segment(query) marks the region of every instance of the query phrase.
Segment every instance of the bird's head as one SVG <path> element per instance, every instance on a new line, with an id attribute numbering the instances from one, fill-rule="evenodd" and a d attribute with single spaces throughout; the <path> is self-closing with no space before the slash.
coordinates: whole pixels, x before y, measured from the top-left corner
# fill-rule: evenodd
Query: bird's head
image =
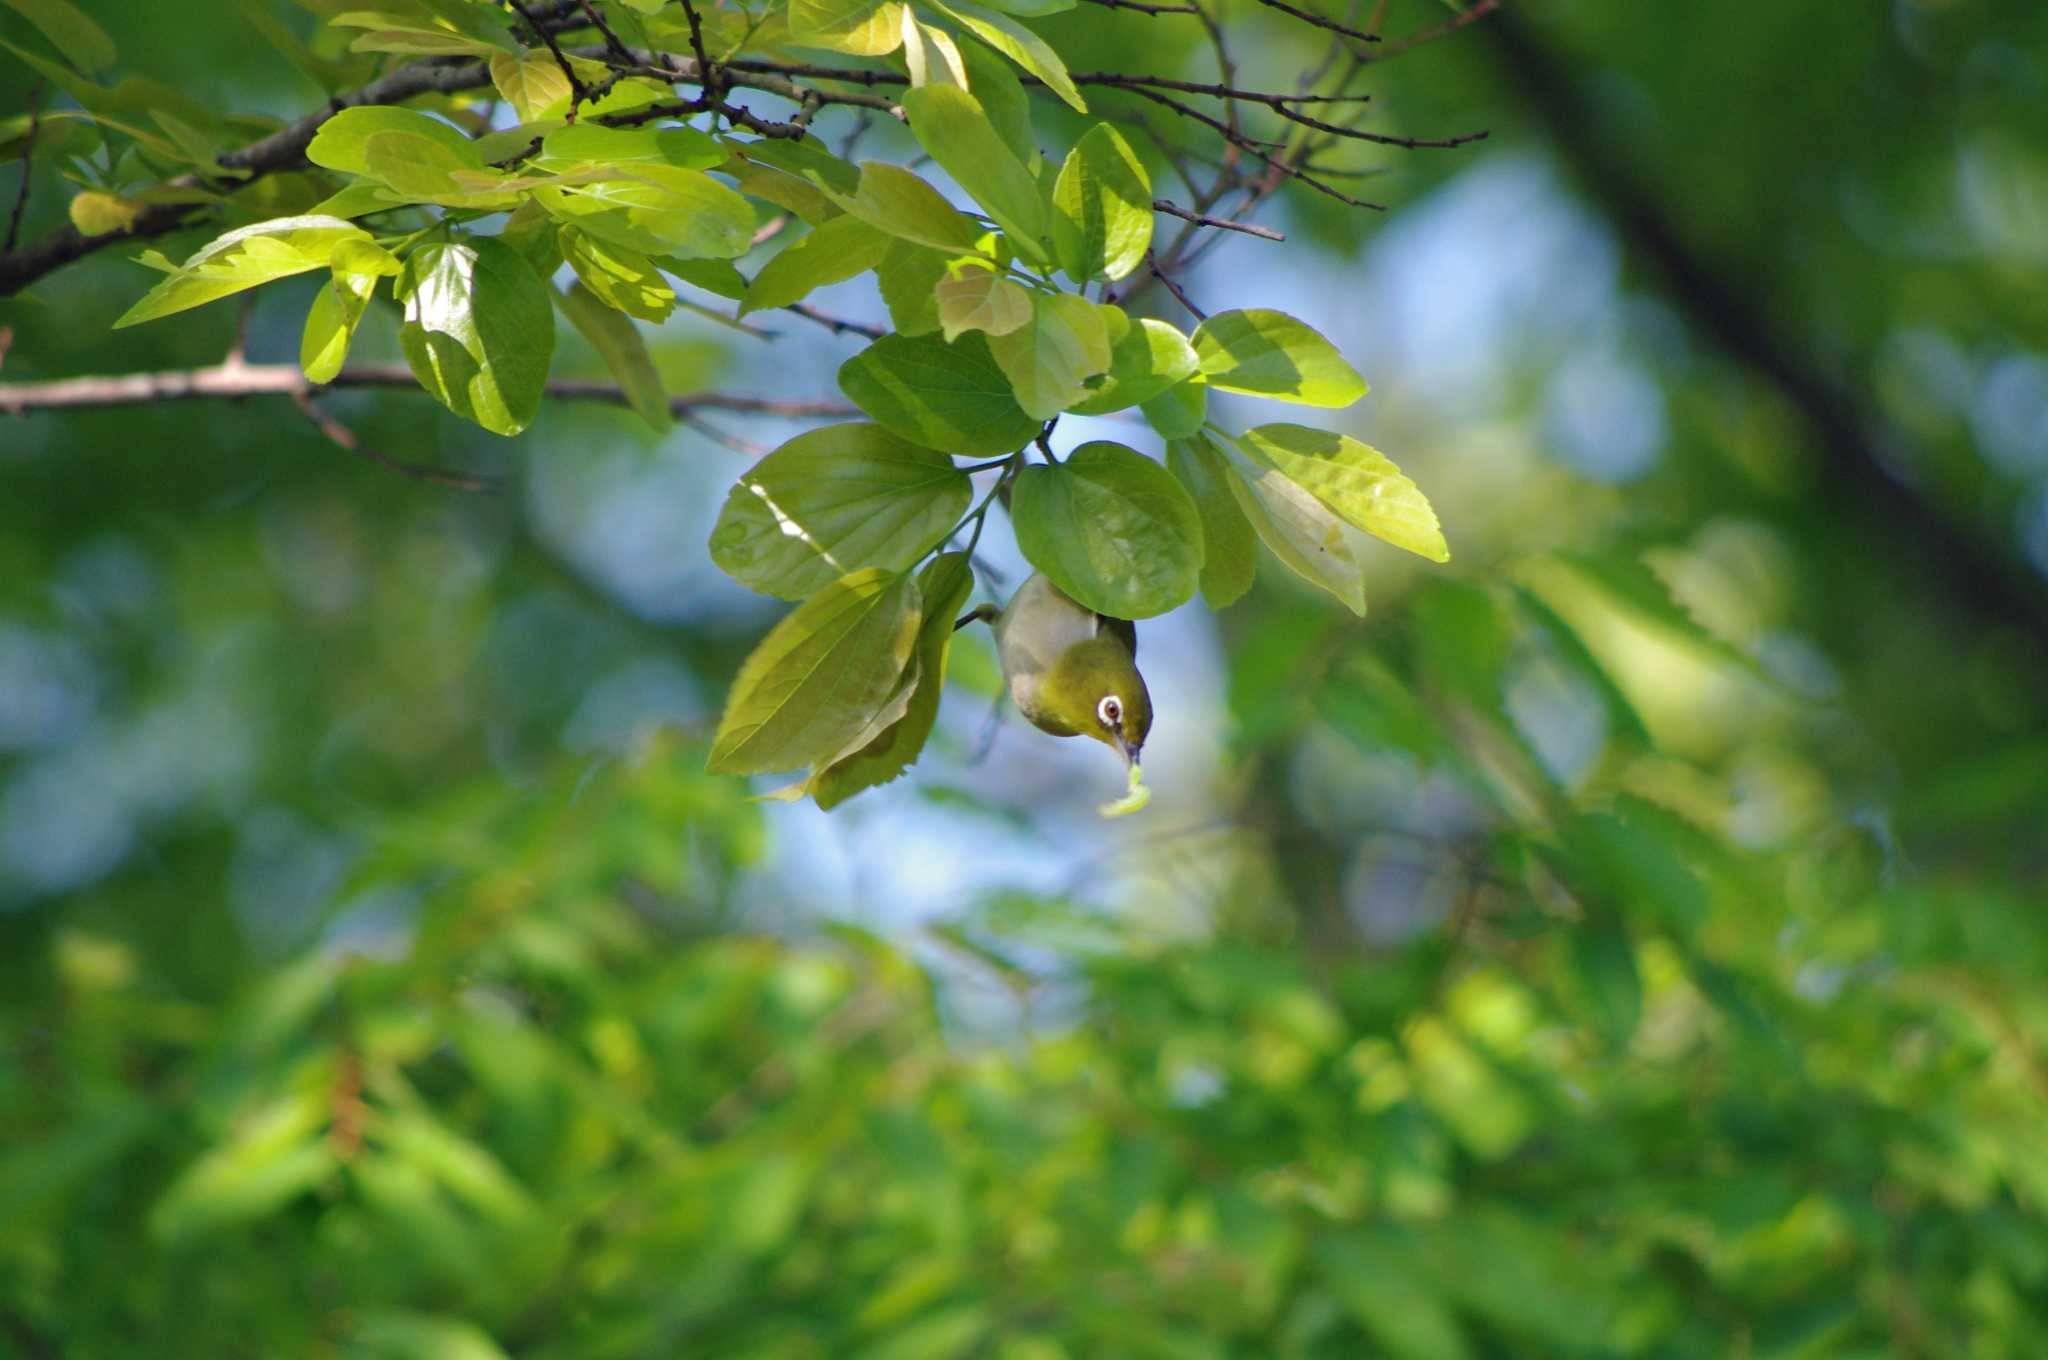
<path id="1" fill-rule="evenodd" d="M 1137 762 L 1153 719 L 1149 693 L 1128 648 L 1113 634 L 1104 633 L 1069 646 L 1054 663 L 1040 690 L 1040 701 L 1048 717 L 1074 734 L 1089 736 L 1109 746 L 1123 758 L 1127 766 Z"/>

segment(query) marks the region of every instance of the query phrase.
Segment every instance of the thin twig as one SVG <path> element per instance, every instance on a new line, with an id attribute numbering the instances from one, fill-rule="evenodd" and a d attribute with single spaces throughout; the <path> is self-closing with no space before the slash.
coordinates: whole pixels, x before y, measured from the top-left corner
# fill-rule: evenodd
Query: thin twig
<path id="1" fill-rule="evenodd" d="M 1182 289 L 1159 264 L 1152 251 L 1147 250 L 1147 263 L 1150 274 L 1159 281 L 1180 304 L 1200 321 L 1207 321 L 1207 313 L 1190 300 Z"/>
<path id="2" fill-rule="evenodd" d="M 496 492 L 499 488 L 495 480 L 431 467 L 394 458 L 362 443 L 351 429 L 319 409 L 308 390 L 300 389 L 290 393 L 292 401 L 321 434 L 338 447 L 387 469 L 416 480 L 470 492 Z"/>
<path id="3" fill-rule="evenodd" d="M 21 180 L 11 214 L 3 250 L 12 252 L 18 240 L 20 227 L 29 197 L 32 174 L 32 155 L 40 124 L 40 99 L 45 82 L 39 79 L 32 85 L 29 96 L 29 121 L 19 159 L 21 170 Z"/>
<path id="4" fill-rule="evenodd" d="M 1276 242 L 1286 240 L 1285 235 L 1278 231 L 1253 224 L 1191 211 L 1164 199 L 1156 199 L 1152 205 L 1154 209 L 1199 225 L 1225 229 Z"/>

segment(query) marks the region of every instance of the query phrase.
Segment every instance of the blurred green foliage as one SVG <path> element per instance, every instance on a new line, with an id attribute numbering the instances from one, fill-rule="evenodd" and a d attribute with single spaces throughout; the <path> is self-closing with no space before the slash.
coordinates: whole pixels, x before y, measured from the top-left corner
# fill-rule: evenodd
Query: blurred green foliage
<path id="1" fill-rule="evenodd" d="M 1426 396 L 1455 353 L 1408 371 L 1366 361 L 1372 434 L 1422 467 L 1459 558 L 1457 573 L 1374 558 L 1374 616 L 1360 621 L 1270 578 L 1218 619 L 1217 699 L 1179 719 L 1202 783 L 1101 835 L 1087 811 L 1107 789 L 1013 732 L 975 769 L 974 655 L 963 646 L 933 759 L 842 841 L 881 885 L 847 924 L 826 823 L 701 772 L 712 702 L 771 615 L 717 583 L 702 544 L 734 463 L 694 434 L 656 448 L 629 414 L 548 409 L 517 445 L 465 430 L 408 395 L 334 400 L 366 445 L 509 477 L 498 497 L 427 489 L 340 453 L 288 408 L 167 405 L 7 420 L 0 449 L 0 1355 L 998 1357 L 2035 1356 L 2048 1349 L 2048 650 L 2027 619 L 1964 591 L 1856 493 L 1779 385 L 1671 300 L 1575 154 L 1547 143 L 1483 23 L 1386 65 L 1374 94 L 1410 134 L 1489 124 L 1513 161 L 1391 159 L 1372 186 L 1396 208 L 1356 265 L 1370 223 L 1305 197 L 1287 205 L 1296 254 L 1204 280 L 1227 306 L 1303 274 L 1354 287 L 1366 334 L 1397 308 L 1374 280 L 1450 289 L 1405 229 L 1508 163 L 1557 167 L 1538 207 L 1455 241 L 1559 271 L 1584 307 L 1526 280 L 1482 398 Z M 1603 117 L 1603 133 L 1735 291 L 1855 398 L 1919 490 L 1998 555 L 2048 565 L 2048 387 L 2041 348 L 2048 185 L 2048 12 L 2028 3 L 1667 7 L 1573 0 L 1534 32 Z M 109 334 L 149 275 L 100 257 L 0 306 L 8 381 L 212 363 L 236 327 L 226 308 Z M 94 8 L 132 70 L 226 107 L 311 107 L 252 28 L 112 2 Z M 1655 461 L 1623 478 L 1572 457 L 1571 374 L 1619 354 L 1660 403 Z M 801 366 L 709 325 L 652 335 L 671 391 L 713 381 L 807 397 Z M 1143 40 L 1200 72 L 1200 48 L 1148 16 L 1084 10 L 1041 25 L 1081 71 Z M 251 317 L 251 354 L 294 354 L 305 295 Z M 25 230 L 61 222 L 69 186 L 38 175 Z M 1145 645 L 1201 670 L 1200 636 L 1159 631 Z M 1442 8 L 1391 3 L 1388 32 L 1424 29 Z M 998 862 L 972 881 L 942 874 L 944 850 Z M 397 351 L 373 313 L 358 344 Z M 37 40 L 10 8 L 0 38 Z"/>

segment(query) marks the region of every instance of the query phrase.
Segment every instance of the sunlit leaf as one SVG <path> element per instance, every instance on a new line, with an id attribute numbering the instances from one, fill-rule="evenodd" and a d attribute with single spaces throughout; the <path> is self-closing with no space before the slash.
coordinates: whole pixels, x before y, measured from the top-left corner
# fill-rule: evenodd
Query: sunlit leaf
<path id="1" fill-rule="evenodd" d="M 805 600 L 773 629 L 744 664 L 734 683 L 708 759 L 713 773 L 753 773 L 790 769 L 834 756 L 891 697 L 912 654 L 921 618 L 921 603 L 914 577 L 871 567 L 842 578 Z"/>
<path id="2" fill-rule="evenodd" d="M 409 365 L 422 386 L 451 410 L 503 436 L 520 433 L 537 414 L 553 349 L 553 318 L 548 289 L 518 253 L 494 238 L 477 237 L 458 243 L 425 245 L 408 258 L 397 288 L 406 308 L 399 341 Z"/>
<path id="3" fill-rule="evenodd" d="M 1077 112 L 1086 113 L 1087 107 L 1060 57 L 1041 37 L 1008 15 L 984 7 L 971 0 L 934 0 L 933 7 L 962 25 L 977 37 L 1039 79 Z"/>
<path id="4" fill-rule="evenodd" d="M 862 567 L 906 570 L 948 534 L 968 507 L 972 484 L 947 455 L 911 444 L 877 425 L 847 424 L 811 431 L 780 446 L 742 476 L 729 494 L 710 538 L 711 558 L 724 570 L 751 589 L 799 600 Z"/>
<path id="5" fill-rule="evenodd" d="M 264 283 L 327 265 L 337 245 L 348 240 L 369 240 L 368 233 L 343 219 L 312 215 L 267 221 L 225 233 L 191 256 L 176 272 L 158 283 L 114 323 L 115 329 L 133 325 L 197 306 Z"/>
<path id="6" fill-rule="evenodd" d="M 1434 511 L 1419 489 L 1386 457 L 1373 448 L 1347 436 L 1303 426 L 1281 423 L 1257 427 L 1237 437 L 1236 442 L 1247 454 L 1303 486 L 1345 521 L 1387 542 L 1437 562 L 1447 561 L 1450 555 Z"/>
<path id="7" fill-rule="evenodd" d="M 1282 312 L 1265 308 L 1220 312 L 1201 323 L 1192 340 L 1208 385 L 1220 390 L 1245 393 L 1321 407 L 1344 407 L 1366 394 L 1366 384 L 1330 343 L 1306 324 Z"/>
<path id="8" fill-rule="evenodd" d="M 938 318 L 943 338 L 950 342 L 966 331 L 977 330 L 991 336 L 1009 334 L 1032 321 L 1033 295 L 988 264 L 976 259 L 954 263 L 934 287 Z"/>
<path id="9" fill-rule="evenodd" d="M 799 44 L 866 56 L 882 56 L 900 47 L 904 6 L 897 0 L 789 0 L 788 20 L 791 39 Z"/>
<path id="10" fill-rule="evenodd" d="M 940 166 L 997 222 L 1020 253 L 1041 261 L 1047 258 L 1045 204 L 1029 171 L 1002 140 L 971 93 L 952 85 L 932 85 L 904 91 L 903 104 L 913 133 Z"/>
<path id="11" fill-rule="evenodd" d="M 577 283 L 555 296 L 555 305 L 583 337 L 596 350 L 627 397 L 629 404 L 655 432 L 666 432 L 673 423 L 667 396 L 641 333 L 630 318 Z"/>
<path id="12" fill-rule="evenodd" d="M 1228 486 L 1261 542 L 1286 566 L 1303 579 L 1336 596 L 1358 615 L 1366 613 L 1363 573 L 1347 541 L 1342 521 L 1301 485 L 1266 464 L 1254 461 L 1231 445 L 1195 438 L 1229 468 Z"/>
<path id="13" fill-rule="evenodd" d="M 1229 485 L 1230 470 L 1207 441 L 1176 441 L 1169 446 L 1168 467 L 1188 492 L 1201 517 L 1204 552 L 1199 580 L 1203 595 L 1212 608 L 1221 609 L 1241 598 L 1253 585 L 1256 569 L 1256 536 Z"/>
<path id="14" fill-rule="evenodd" d="M 1054 244 L 1059 266 L 1078 282 L 1122 279 L 1141 264 L 1151 243 L 1154 215 L 1149 177 L 1136 154 L 1115 127 L 1099 122 L 1074 145 L 1061 169 L 1052 195 Z"/>
<path id="15" fill-rule="evenodd" d="M 559 242 L 564 260 L 575 272 L 579 281 L 602 303 L 637 318 L 658 323 L 669 317 L 676 303 L 676 296 L 652 258 L 590 235 L 574 227 L 561 228 Z"/>
<path id="16" fill-rule="evenodd" d="M 1034 295 L 1030 323 L 990 338 L 989 349 L 1011 384 L 1021 409 L 1039 420 L 1049 420 L 1086 397 L 1088 379 L 1107 370 L 1111 357 L 1105 321 L 1096 306 L 1075 294 L 1040 294 Z"/>
<path id="17" fill-rule="evenodd" d="M 521 121 L 531 121 L 564 107 L 572 92 L 567 76 L 557 62 L 544 52 L 531 52 L 518 56 L 505 52 L 493 52 L 489 59 L 489 70 L 494 87 L 511 105 Z"/>
<path id="18" fill-rule="evenodd" d="M 1088 397 L 1070 407 L 1076 414 L 1099 415 L 1154 401 L 1192 376 L 1199 362 L 1185 334 L 1169 323 L 1148 317 L 1129 321 L 1119 338 L 1113 338 L 1108 369 L 1101 384 L 1092 388 Z M 1184 437 L 1198 429 L 1207 412 L 1204 401 L 1191 414 L 1194 429 L 1184 428 L 1175 437 Z"/>
<path id="19" fill-rule="evenodd" d="M 878 267 L 893 238 L 859 218 L 843 214 L 817 226 L 785 247 L 755 275 L 742 302 L 741 313 L 786 306 L 801 300 L 814 290 L 852 277 Z"/>
<path id="20" fill-rule="evenodd" d="M 952 206 L 938 190 L 909 170 L 884 162 L 873 161 L 862 164 L 858 192 L 840 195 L 835 201 L 847 212 L 893 236 L 954 254 L 975 253 L 981 231 L 974 222 Z"/>

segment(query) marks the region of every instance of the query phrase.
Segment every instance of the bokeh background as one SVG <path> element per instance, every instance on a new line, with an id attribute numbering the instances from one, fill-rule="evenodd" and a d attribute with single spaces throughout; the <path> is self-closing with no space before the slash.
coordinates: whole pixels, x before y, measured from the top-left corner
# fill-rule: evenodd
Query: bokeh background
<path id="1" fill-rule="evenodd" d="M 1383 215 L 1285 197 L 1267 215 L 1289 243 L 1230 240 L 1185 282 L 1204 306 L 1281 305 L 1326 331 L 1375 385 L 1344 425 L 1397 460 L 1436 501 L 1455 555 L 1449 569 L 1379 551 L 1363 621 L 1264 566 L 1255 594 L 1219 615 L 1195 603 L 1141 631 L 1159 721 L 1148 754 L 1152 810 L 1105 824 L 1116 763 L 1005 720 L 987 745 L 993 657 L 965 642 L 932 747 L 912 774 L 829 815 L 702 772 L 702 749 L 733 668 L 779 610 L 716 573 L 704 538 L 743 454 L 692 429 L 655 441 L 626 412 L 556 404 L 516 442 L 479 434 L 415 394 L 335 394 L 324 404 L 382 452 L 497 478 L 496 495 L 425 486 L 343 453 L 278 399 L 0 418 L 0 1355 L 957 1357 L 2040 1356 L 2048 1347 L 2048 9 L 2031 0 L 1511 4 L 1373 67 L 1374 128 L 1424 137 L 1490 128 L 1475 146 L 1352 157 Z M 110 334 L 150 275 L 108 251 L 0 304 L 6 381 L 211 364 L 235 342 L 233 303 Z M 293 116 L 318 98 L 236 10 L 92 0 L 132 74 L 220 109 Z M 859 340 L 772 315 L 767 341 L 686 314 L 649 336 L 670 389 L 821 398 Z M 1205 49 L 1173 19 L 1088 7 L 1042 24 L 1080 71 L 1130 62 L 1211 79 Z M 1309 53 L 1267 10 L 1230 2 L 1244 80 L 1284 89 Z M 266 288 L 247 323 L 251 359 L 290 360 L 309 293 Z M 35 167 L 24 232 L 54 225 L 72 188 Z M 1453 16 L 1429 0 L 1389 0 L 1381 31 L 1409 35 Z M 31 78 L 0 54 L 0 119 L 26 112 Z M 1148 440 L 1140 426 L 1069 420 L 1058 438 Z M 857 283 L 816 299 L 848 317 L 881 314 Z M 360 357 L 396 357 L 390 317 L 366 321 Z M 725 419 L 729 434 L 770 446 L 801 427 Z M 984 546 L 1013 585 L 1021 564 L 999 523 Z M 565 334 L 557 374 L 603 375 Z M 34 29 L 0 11 L 0 37 L 38 51 Z M 1226 420 L 1286 419 L 1238 398 Z"/>

